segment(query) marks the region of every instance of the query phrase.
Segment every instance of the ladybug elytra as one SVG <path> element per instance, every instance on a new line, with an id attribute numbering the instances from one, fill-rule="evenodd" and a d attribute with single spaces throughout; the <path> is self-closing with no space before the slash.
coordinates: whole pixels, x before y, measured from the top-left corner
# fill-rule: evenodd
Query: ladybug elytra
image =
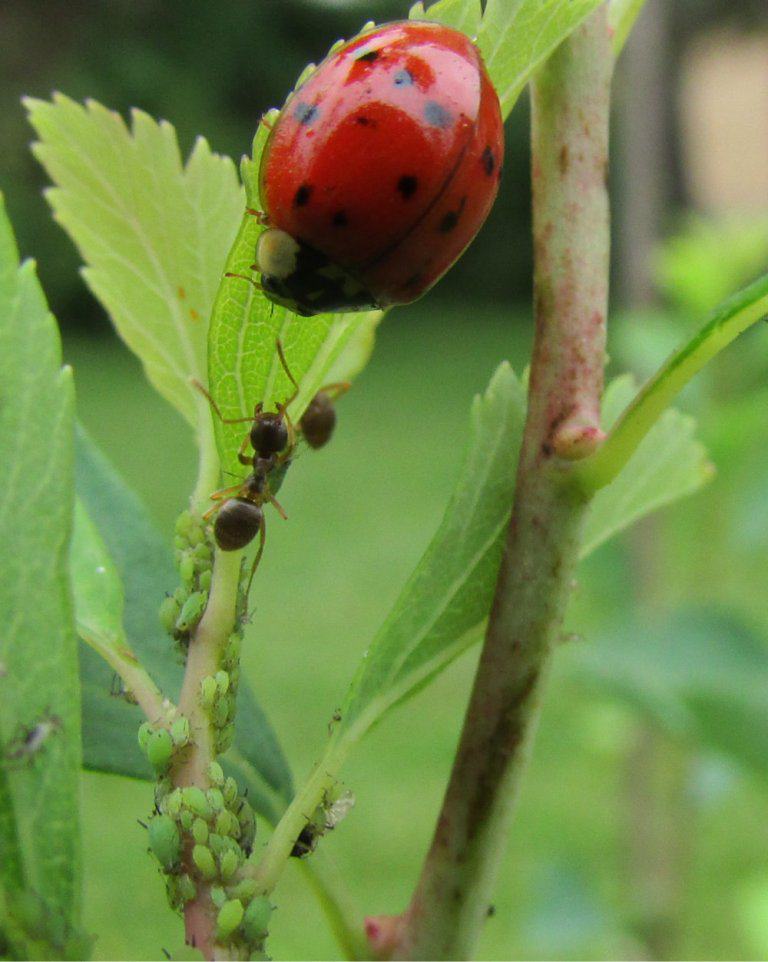
<path id="1" fill-rule="evenodd" d="M 403 21 L 377 26 L 335 49 L 290 96 L 270 132 L 261 161 L 259 180 L 265 230 L 257 242 L 256 265 L 266 297 L 304 316 L 333 311 L 352 311 L 408 303 L 420 297 L 448 270 L 475 236 L 489 212 L 498 190 L 504 147 L 500 103 L 475 45 L 464 34 L 433 22 Z"/>

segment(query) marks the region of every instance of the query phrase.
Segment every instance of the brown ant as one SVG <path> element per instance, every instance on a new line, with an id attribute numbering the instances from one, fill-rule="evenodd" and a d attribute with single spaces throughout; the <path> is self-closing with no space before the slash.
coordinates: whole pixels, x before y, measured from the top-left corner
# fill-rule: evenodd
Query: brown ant
<path id="1" fill-rule="evenodd" d="M 203 517 L 207 522 L 215 513 L 214 536 L 218 547 L 224 551 L 242 550 L 259 534 L 260 544 L 252 566 L 248 587 L 252 580 L 264 549 L 266 530 L 263 506 L 267 501 L 274 506 L 283 519 L 288 517 L 272 492 L 280 487 L 296 446 L 296 432 L 286 409 L 298 395 L 299 387 L 288 367 L 281 342 L 277 340 L 276 345 L 280 362 L 295 391 L 282 403 L 276 403 L 276 412 L 265 412 L 261 401 L 255 405 L 253 416 L 233 419 L 224 418 L 215 400 L 199 382 L 194 381 L 194 386 L 204 394 L 223 424 L 251 422 L 251 428 L 243 440 L 237 455 L 239 462 L 252 468 L 251 473 L 240 483 L 213 493 L 210 498 L 216 503 Z M 253 449 L 253 454 L 245 454 L 249 446 Z"/>

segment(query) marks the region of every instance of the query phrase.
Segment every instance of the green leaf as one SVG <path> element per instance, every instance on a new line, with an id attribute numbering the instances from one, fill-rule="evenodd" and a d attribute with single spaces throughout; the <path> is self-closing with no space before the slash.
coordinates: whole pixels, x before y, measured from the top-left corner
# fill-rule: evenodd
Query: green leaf
<path id="1" fill-rule="evenodd" d="M 75 608 L 76 625 L 79 636 L 100 651 L 119 651 L 126 647 L 123 619 L 124 598 L 119 575 L 95 526 L 88 515 L 82 501 L 78 499 L 75 506 L 75 518 L 70 555 L 70 567 Z"/>
<path id="2" fill-rule="evenodd" d="M 645 515 L 694 491 L 711 479 L 713 472 L 704 447 L 695 437 L 695 420 L 674 409 L 668 409 L 649 432 L 619 476 L 610 484 L 598 491 L 591 504 L 582 540 L 581 556 L 585 557 L 601 544 Z M 632 375 L 623 375 L 612 382 L 606 390 L 602 405 L 602 427 L 608 430 L 636 393 L 637 387 Z"/>
<path id="3" fill-rule="evenodd" d="M 172 591 L 179 582 L 169 549 L 141 503 L 90 438 L 79 428 L 77 434 L 77 490 L 105 545 L 123 585 L 125 597 L 125 637 L 147 671 L 166 695 L 176 700 L 181 683 L 182 669 L 172 643 L 159 624 L 158 612 L 163 590 Z M 138 708 L 112 696 L 112 672 L 90 648 L 82 648 L 84 759 L 87 768 L 146 779 L 154 777 L 137 745 L 136 733 L 142 717 Z M 272 729 L 244 680 L 240 683 L 235 748 L 247 768 L 254 795 L 270 800 L 264 816 L 272 818 L 292 794 L 291 774 Z"/>
<path id="4" fill-rule="evenodd" d="M 0 573 L 0 818 L 0 887 L 14 895 L 22 891 L 64 922 L 63 932 L 78 923 L 80 900 L 79 778 L 80 758 L 79 684 L 77 670 L 77 644 L 74 630 L 67 567 L 73 499 L 72 433 L 74 398 L 71 369 L 61 367 L 61 340 L 30 261 L 19 266 L 17 249 L 0 194 L 0 452 L 0 540 L 6 547 Z M 25 733 L 33 733 L 38 743 L 24 744 Z"/>
<path id="5" fill-rule="evenodd" d="M 337 368 L 345 378 L 367 359 L 374 330 L 382 315 L 380 311 L 299 317 L 271 302 L 250 283 L 238 277 L 224 277 L 215 301 L 209 335 L 208 379 L 215 399 L 224 417 L 230 419 L 252 415 L 256 403 L 261 402 L 267 409 L 291 396 L 293 388 L 278 359 L 275 340 L 282 341 L 292 375 L 301 385 L 301 392 L 289 410 L 296 421 L 321 385 L 331 380 L 330 371 L 339 362 L 343 352 L 359 332 L 356 346 L 351 346 L 346 368 Z M 250 276 L 258 237 L 263 228 L 252 215 L 245 213 L 238 233 L 226 262 L 226 273 Z M 245 434 L 242 424 L 226 425 L 211 412 L 222 470 L 242 477 L 243 470 L 235 455 Z M 246 190 L 248 208 L 259 208 L 257 176 L 261 155 L 267 136 L 267 129 L 262 125 L 254 138 L 252 159 L 245 158 L 242 165 L 242 177 Z"/>
<path id="6" fill-rule="evenodd" d="M 462 32 L 471 37 L 476 37 L 482 16 L 482 6 L 480 0 L 439 0 L 425 9 L 424 3 L 416 3 L 411 9 L 408 16 L 412 19 L 434 21 L 444 24 Z"/>
<path id="7" fill-rule="evenodd" d="M 713 312 L 699 331 L 677 350 L 640 391 L 622 413 L 606 440 L 595 453 L 574 466 L 573 476 L 586 492 L 593 492 L 612 481 L 624 467 L 674 398 L 693 376 L 739 335 L 768 314 L 768 273 L 728 298 Z"/>
<path id="8" fill-rule="evenodd" d="M 522 91 L 538 68 L 564 39 L 600 4 L 603 0 L 487 0 L 483 14 L 479 0 L 440 0 L 426 7 L 424 3 L 414 4 L 409 17 L 440 22 L 476 38 L 490 76 L 499 96 L 503 117 L 508 116 Z"/>
<path id="9" fill-rule="evenodd" d="M 765 680 L 768 675 L 768 643 L 733 613 L 706 607 L 680 609 L 667 619 L 624 622 L 613 631 L 600 634 L 593 642 L 571 649 L 571 672 L 591 690 L 624 700 L 677 736 L 683 736 L 724 753 L 763 778 L 768 778 L 768 703 L 765 697 Z"/>
<path id="10" fill-rule="evenodd" d="M 474 639 L 468 632 L 483 621 L 490 607 L 512 502 L 516 467 L 525 413 L 525 391 L 506 362 L 497 369 L 484 396 L 475 399 L 471 417 L 469 451 L 440 528 L 369 649 L 353 683 L 335 733 L 335 740 L 355 741 L 390 709 L 442 669 Z"/>
<path id="11" fill-rule="evenodd" d="M 199 137 L 186 164 L 182 162 L 173 126 L 164 121 L 159 123 L 141 111 L 133 110 L 130 130 L 118 114 L 91 100 L 83 106 L 58 93 L 51 102 L 25 99 L 30 120 L 40 139 L 32 148 L 56 186 L 46 192 L 56 218 L 75 242 L 85 262 L 84 277 L 113 320 L 120 335 L 141 360 L 151 383 L 204 436 L 211 433 L 206 400 L 190 388 L 189 377 L 205 382 L 208 321 L 224 263 L 244 202 L 232 160 L 212 153 L 206 141 Z"/>
<path id="12" fill-rule="evenodd" d="M 608 8 L 608 21 L 612 36 L 614 56 L 618 56 L 627 40 L 632 28 L 644 5 L 645 0 L 610 0 Z"/>
<path id="13" fill-rule="evenodd" d="M 520 94 L 535 72 L 556 48 L 591 13 L 599 6 L 602 0 L 488 0 L 483 18 L 477 33 L 477 43 L 482 53 L 491 78 L 499 95 L 503 117 L 508 115 Z"/>

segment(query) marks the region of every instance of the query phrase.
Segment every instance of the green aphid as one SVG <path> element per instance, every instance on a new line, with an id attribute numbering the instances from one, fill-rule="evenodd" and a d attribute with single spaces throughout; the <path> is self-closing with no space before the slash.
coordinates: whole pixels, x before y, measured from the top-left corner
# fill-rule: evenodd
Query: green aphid
<path id="1" fill-rule="evenodd" d="M 173 818 L 167 815 L 159 815 L 150 820 L 148 832 L 150 848 L 160 864 L 166 872 L 170 873 L 178 870 L 181 852 L 181 837 L 178 826 Z"/>
<path id="2" fill-rule="evenodd" d="M 180 536 L 187 536 L 195 524 L 195 519 L 189 510 L 184 510 L 177 518 L 175 524 L 175 533 Z"/>
<path id="3" fill-rule="evenodd" d="M 221 854 L 219 861 L 220 874 L 224 880 L 231 878 L 239 867 L 240 861 L 235 852 L 230 849 Z"/>
<path id="4" fill-rule="evenodd" d="M 204 844 L 208 841 L 209 833 L 207 822 L 201 818 L 196 818 L 192 824 L 192 835 L 195 842 L 199 844 Z"/>
<path id="5" fill-rule="evenodd" d="M 219 812 L 216 817 L 215 824 L 215 829 L 218 834 L 232 837 L 239 836 L 240 832 L 240 826 L 237 817 L 230 811 L 225 810 Z"/>
<path id="6" fill-rule="evenodd" d="M 163 808 L 164 812 L 173 817 L 178 817 L 181 812 L 183 804 L 183 798 L 181 789 L 176 788 L 166 796 L 163 802 Z"/>
<path id="7" fill-rule="evenodd" d="M 218 885 L 213 885 L 210 890 L 210 894 L 211 900 L 216 907 L 220 909 L 227 900 L 227 894 L 224 889 L 224 888 Z"/>
<path id="8" fill-rule="evenodd" d="M 188 548 L 188 538 L 177 534 L 174 538 L 174 547 L 179 554 Z"/>
<path id="9" fill-rule="evenodd" d="M 216 877 L 217 873 L 217 868 L 214 856 L 210 849 L 203 845 L 197 844 L 193 847 L 192 854 L 193 861 L 203 878 L 210 881 Z"/>
<path id="10" fill-rule="evenodd" d="M 221 695 L 225 695 L 228 691 L 230 686 L 230 679 L 228 673 L 222 670 L 218 670 L 214 676 L 218 690 Z"/>
<path id="11" fill-rule="evenodd" d="M 150 738 L 154 729 L 148 722 L 144 722 L 139 726 L 138 733 L 138 743 L 142 751 L 146 754 Z"/>
<path id="12" fill-rule="evenodd" d="M 212 570 L 209 568 L 204 570 L 200 573 L 198 581 L 200 589 L 205 591 L 209 591 L 212 583 Z"/>
<path id="13" fill-rule="evenodd" d="M 247 902 L 252 899 L 256 892 L 258 887 L 256 881 L 252 879 L 244 879 L 232 886 L 229 890 L 231 897 Z"/>
<path id="14" fill-rule="evenodd" d="M 225 804 L 222 792 L 217 788 L 212 788 L 206 791 L 206 797 L 213 812 L 219 812 L 224 809 Z"/>
<path id="15" fill-rule="evenodd" d="M 179 716 L 171 723 L 170 732 L 173 742 L 176 747 L 182 747 L 189 743 L 190 737 L 190 727 L 188 719 L 184 716 Z"/>
<path id="16" fill-rule="evenodd" d="M 214 761 L 209 764 L 207 771 L 207 775 L 213 786 L 220 787 L 225 783 L 225 778 L 223 770 L 221 766 L 218 762 Z"/>
<path id="17" fill-rule="evenodd" d="M 203 790 L 196 786 L 187 786 L 182 791 L 184 805 L 196 815 L 206 819 L 211 817 L 212 813 L 209 803 Z"/>
<path id="18" fill-rule="evenodd" d="M 193 582 L 195 574 L 195 564 L 193 556 L 189 553 L 183 553 L 178 563 L 178 568 L 180 577 L 183 582 L 190 584 Z"/>
<path id="19" fill-rule="evenodd" d="M 222 940 L 226 940 L 236 931 L 244 917 L 244 911 L 242 903 L 237 899 L 229 899 L 220 909 L 217 917 L 216 934 L 218 939 Z"/>
<path id="20" fill-rule="evenodd" d="M 213 707 L 217 694 L 218 690 L 215 678 L 212 676 L 205 676 L 200 683 L 200 693 L 199 698 L 201 706 L 207 711 Z"/>
<path id="21" fill-rule="evenodd" d="M 256 834 L 256 820 L 253 810 L 248 803 L 244 803 L 238 815 L 238 819 L 240 827 L 239 841 L 246 854 L 250 854 Z"/>
<path id="22" fill-rule="evenodd" d="M 202 563 L 210 563 L 213 556 L 212 551 L 209 545 L 203 542 L 196 545 L 192 553 L 195 560 Z"/>
<path id="23" fill-rule="evenodd" d="M 180 606 L 177 600 L 172 596 L 168 596 L 162 600 L 159 610 L 159 618 L 161 625 L 165 632 L 169 634 L 173 632 L 178 617 L 180 613 Z"/>
<path id="24" fill-rule="evenodd" d="M 208 844 L 210 849 L 216 856 L 220 856 L 226 849 L 224 837 L 216 833 L 209 833 Z"/>
<path id="25" fill-rule="evenodd" d="M 179 898 L 182 902 L 186 902 L 190 901 L 196 897 L 197 891 L 195 883 L 188 874 L 183 874 L 177 878 L 177 889 Z"/>
<path id="26" fill-rule="evenodd" d="M 199 519 L 195 518 L 193 525 L 187 535 L 190 546 L 195 547 L 205 540 L 204 530 Z"/>
<path id="27" fill-rule="evenodd" d="M 199 622 L 205 610 L 208 598 L 207 592 L 199 591 L 191 593 L 183 605 L 175 626 L 177 631 L 184 633 L 190 632 Z"/>
<path id="28" fill-rule="evenodd" d="M 224 728 L 228 723 L 233 714 L 234 704 L 233 699 L 228 695 L 221 695 L 214 703 L 212 714 L 212 719 L 217 728 Z"/>
<path id="29" fill-rule="evenodd" d="M 179 822 L 182 829 L 186 832 L 190 832 L 194 823 L 195 817 L 192 811 L 183 808 L 179 816 Z"/>
<path id="30" fill-rule="evenodd" d="M 236 780 L 231 777 L 227 777 L 222 788 L 222 791 L 226 804 L 231 806 L 236 800 L 238 796 L 238 788 Z"/>
<path id="31" fill-rule="evenodd" d="M 242 924 L 244 934 L 249 943 L 261 943 L 267 937 L 272 910 L 272 906 L 267 896 L 259 896 L 252 899 L 244 913 Z"/>
<path id="32" fill-rule="evenodd" d="M 146 751 L 147 758 L 157 773 L 161 773 L 167 770 L 171 761 L 174 747 L 170 732 L 165 729 L 156 729 L 152 731 L 147 744 Z"/>

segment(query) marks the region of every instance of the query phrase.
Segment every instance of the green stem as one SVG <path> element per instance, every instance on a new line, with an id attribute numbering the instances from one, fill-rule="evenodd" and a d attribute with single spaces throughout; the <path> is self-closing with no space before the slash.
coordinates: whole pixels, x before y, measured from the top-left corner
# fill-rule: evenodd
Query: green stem
<path id="1" fill-rule="evenodd" d="M 207 769 L 216 756 L 215 738 L 209 715 L 200 703 L 199 694 L 202 679 L 215 674 L 219 667 L 222 652 L 235 625 L 237 596 L 239 584 L 241 553 L 216 551 L 208 605 L 190 640 L 186 669 L 179 702 L 179 711 L 189 719 L 192 740 L 182 762 L 173 772 L 173 783 L 178 786 L 194 785 L 206 789 L 211 787 Z M 185 905 L 185 919 L 187 942 L 195 946 L 207 958 L 221 957 L 215 945 L 215 924 L 216 912 L 210 898 L 210 886 L 199 883 L 197 897 Z M 184 866 L 194 878 L 197 874 L 193 865 Z"/>
<path id="2" fill-rule="evenodd" d="M 154 723 L 162 719 L 173 706 L 167 701 L 153 680 L 127 645 L 119 650 L 111 646 L 102 644 L 82 631 L 81 636 L 109 665 L 120 677 L 127 693 L 133 696 L 149 722 Z"/>
<path id="3" fill-rule="evenodd" d="M 321 850 L 313 854 L 312 859 L 303 860 L 300 864 L 305 876 L 326 916 L 345 958 L 352 960 L 369 958 L 369 948 L 363 934 L 362 917 L 352 903 L 346 891 L 344 881 L 337 869 Z"/>
<path id="4" fill-rule="evenodd" d="M 595 453 L 574 467 L 573 478 L 586 494 L 593 493 L 613 480 L 627 463 L 645 436 L 678 393 L 702 367 L 749 327 L 768 315 L 768 273 L 729 298 L 716 309 L 700 331 L 689 341 L 674 353 L 655 375 L 645 385 L 617 422 L 607 439 Z"/>
<path id="5" fill-rule="evenodd" d="M 599 442 L 599 402 L 602 386 L 607 300 L 609 225 L 606 179 L 610 75 L 613 61 L 604 5 L 558 48 L 539 73 L 532 88 L 532 166 L 534 223 L 536 336 L 530 378 L 528 415 L 518 471 L 515 502 L 493 607 L 456 758 L 435 834 L 409 908 L 396 926 L 375 919 L 382 941 L 374 946 L 380 953 L 404 959 L 461 959 L 471 957 L 487 913 L 531 739 L 539 713 L 539 696 L 550 655 L 561 624 L 576 562 L 587 499 L 569 482 L 570 461 L 586 456 Z"/>
<path id="6" fill-rule="evenodd" d="M 645 0 L 610 0 L 608 12 L 609 27 L 612 35 L 612 44 L 614 56 L 618 57 L 622 50 L 636 20 L 643 8 Z"/>

